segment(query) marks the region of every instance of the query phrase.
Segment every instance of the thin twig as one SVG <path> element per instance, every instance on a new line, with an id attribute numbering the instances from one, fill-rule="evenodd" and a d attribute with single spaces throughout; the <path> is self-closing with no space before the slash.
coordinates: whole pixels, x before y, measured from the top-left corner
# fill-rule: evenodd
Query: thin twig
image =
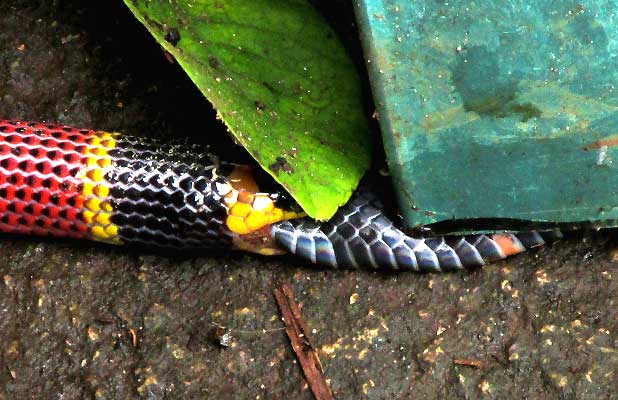
<path id="1" fill-rule="evenodd" d="M 322 368 L 317 351 L 313 346 L 307 334 L 308 330 L 299 308 L 298 304 L 295 300 L 293 290 L 289 284 L 276 281 L 275 284 L 274 294 L 281 311 L 286 328 L 286 331 L 300 364 L 304 374 L 316 400 L 334 400 L 334 397 L 323 374 Z"/>
<path id="2" fill-rule="evenodd" d="M 482 361 L 478 360 L 470 359 L 453 359 L 453 363 L 456 365 L 468 366 L 481 369 L 482 367 L 483 369 L 483 365 Z"/>

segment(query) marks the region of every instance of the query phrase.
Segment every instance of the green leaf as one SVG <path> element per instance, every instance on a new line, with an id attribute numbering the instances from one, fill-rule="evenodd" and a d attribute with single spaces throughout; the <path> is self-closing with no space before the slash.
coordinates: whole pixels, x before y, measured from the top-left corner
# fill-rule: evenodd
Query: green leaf
<path id="1" fill-rule="evenodd" d="M 321 220 L 329 219 L 339 206 L 346 202 L 369 164 L 370 157 L 368 125 L 361 102 L 361 90 L 356 70 L 336 35 L 306 0 L 200 0 L 190 1 L 168 0 L 123 0 L 134 14 L 168 52 L 172 54 L 197 86 L 213 105 L 231 132 L 265 170 L 284 186 L 311 217 Z"/>

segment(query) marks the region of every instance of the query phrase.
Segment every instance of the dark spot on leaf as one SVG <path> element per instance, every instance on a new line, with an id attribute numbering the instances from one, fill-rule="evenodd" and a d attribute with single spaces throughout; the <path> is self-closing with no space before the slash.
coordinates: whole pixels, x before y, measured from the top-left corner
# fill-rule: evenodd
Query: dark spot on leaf
<path id="1" fill-rule="evenodd" d="M 262 101 L 258 100 L 255 101 L 255 106 L 256 106 L 258 110 L 263 110 L 266 106 Z"/>
<path id="2" fill-rule="evenodd" d="M 181 26 L 186 29 L 189 25 L 189 21 L 185 18 L 178 18 L 177 21 L 177 23 Z"/>
<path id="3" fill-rule="evenodd" d="M 265 87 L 270 91 L 274 93 L 275 91 L 274 87 L 267 82 L 262 82 L 262 83 L 264 86 Z"/>
<path id="4" fill-rule="evenodd" d="M 284 157 L 276 157 L 276 162 L 270 165 L 269 168 L 272 172 L 278 173 L 279 171 L 283 171 L 289 174 L 293 173 L 294 171 L 293 167 L 290 165 Z"/>
<path id="5" fill-rule="evenodd" d="M 298 156 L 298 151 L 296 147 L 292 147 L 292 149 L 286 152 L 287 155 L 293 158 L 296 158 L 297 154 Z"/>
<path id="6" fill-rule="evenodd" d="M 214 69 L 218 69 L 221 65 L 221 63 L 219 59 L 217 57 L 213 56 L 209 56 L 208 58 L 208 62 L 211 68 L 212 67 Z"/>
<path id="7" fill-rule="evenodd" d="M 164 29 L 162 24 L 146 15 L 144 17 L 146 21 L 149 25 L 151 25 L 155 26 L 158 30 L 163 31 Z"/>
<path id="8" fill-rule="evenodd" d="M 180 34 L 177 28 L 169 28 L 164 38 L 165 40 L 174 46 L 176 46 L 180 40 L 181 39 Z"/>

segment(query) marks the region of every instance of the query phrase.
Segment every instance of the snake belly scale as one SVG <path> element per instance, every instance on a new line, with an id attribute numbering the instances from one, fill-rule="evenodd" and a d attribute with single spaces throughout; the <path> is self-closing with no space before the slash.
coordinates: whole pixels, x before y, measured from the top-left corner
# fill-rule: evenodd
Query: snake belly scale
<path id="1" fill-rule="evenodd" d="M 480 266 L 544 243 L 547 236 L 556 236 L 556 231 L 446 237 L 412 238 L 396 228 L 384 214 L 378 202 L 366 192 L 360 190 L 326 223 L 318 223 L 309 219 L 281 193 L 260 191 L 248 167 L 222 163 L 199 147 L 165 144 L 147 139 L 107 132 L 43 123 L 0 120 L 0 232 L 88 239 L 117 244 L 170 248 L 234 248 L 269 255 L 290 252 L 315 264 L 334 267 L 363 267 L 423 271 L 445 271 Z"/>

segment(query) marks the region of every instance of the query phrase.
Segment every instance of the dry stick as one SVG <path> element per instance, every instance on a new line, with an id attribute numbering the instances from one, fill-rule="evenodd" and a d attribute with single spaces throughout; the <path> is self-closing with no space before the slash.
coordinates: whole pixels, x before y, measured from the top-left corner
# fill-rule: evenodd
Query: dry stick
<path id="1" fill-rule="evenodd" d="M 453 363 L 456 365 L 468 366 L 478 368 L 480 369 L 484 367 L 482 362 L 478 360 L 468 359 L 453 359 Z"/>
<path id="2" fill-rule="evenodd" d="M 311 343 L 307 334 L 308 330 L 303 319 L 298 305 L 294 298 L 293 288 L 289 284 L 276 281 L 275 284 L 274 294 L 282 314 L 286 327 L 286 331 L 300 364 L 309 386 L 313 393 L 316 400 L 334 400 L 334 397 L 325 379 L 317 351 Z"/>

